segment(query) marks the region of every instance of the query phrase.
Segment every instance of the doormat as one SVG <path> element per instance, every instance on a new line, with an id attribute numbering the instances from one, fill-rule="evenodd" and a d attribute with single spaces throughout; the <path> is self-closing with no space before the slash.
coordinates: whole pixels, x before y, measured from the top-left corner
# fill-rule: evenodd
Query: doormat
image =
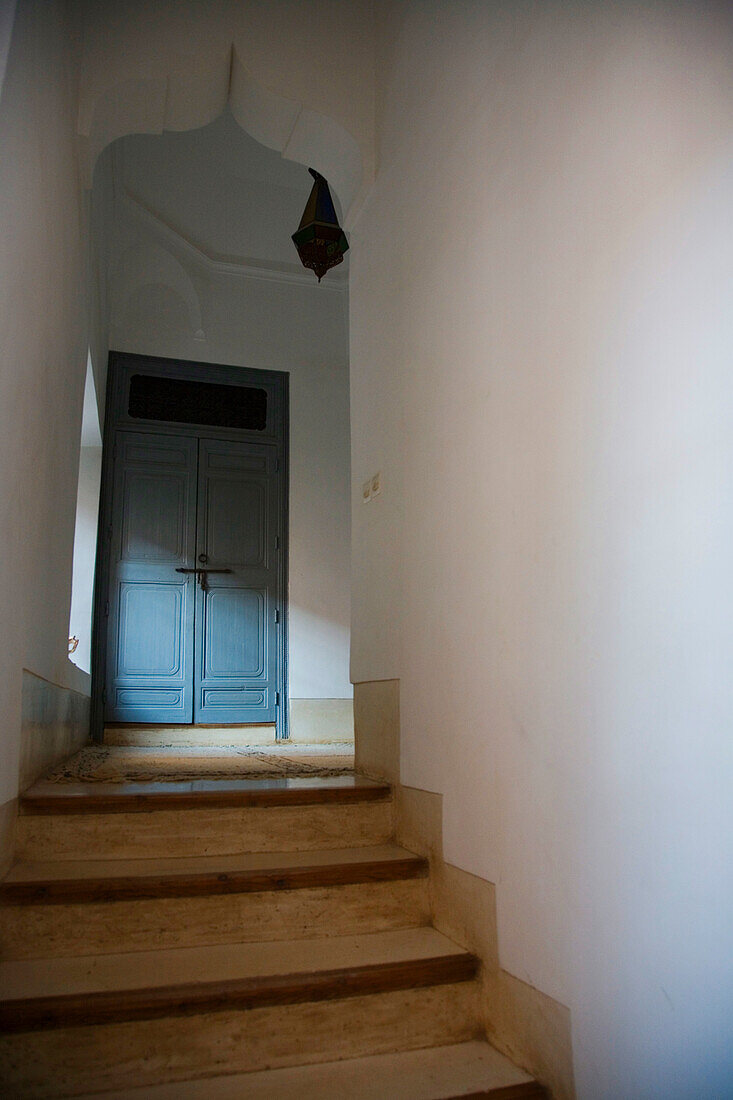
<path id="1" fill-rule="evenodd" d="M 171 782 L 201 779 L 218 780 L 286 778 L 328 778 L 352 774 L 354 765 L 353 754 L 336 753 L 328 756 L 320 745 L 317 752 L 286 750 L 283 754 L 236 747 L 228 748 L 216 747 L 205 753 L 191 754 L 180 748 L 146 748 L 94 745 L 85 747 L 46 775 L 44 780 L 57 783 L 72 782 Z"/>

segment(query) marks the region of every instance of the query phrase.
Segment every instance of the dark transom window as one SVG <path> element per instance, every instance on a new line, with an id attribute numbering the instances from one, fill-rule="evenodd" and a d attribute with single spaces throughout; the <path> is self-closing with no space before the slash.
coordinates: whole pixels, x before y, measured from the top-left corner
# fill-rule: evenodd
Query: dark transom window
<path id="1" fill-rule="evenodd" d="M 130 383 L 128 413 L 132 418 L 198 424 L 261 431 L 265 430 L 267 418 L 267 394 L 265 390 L 251 387 L 175 379 L 138 374 L 131 377 Z"/>

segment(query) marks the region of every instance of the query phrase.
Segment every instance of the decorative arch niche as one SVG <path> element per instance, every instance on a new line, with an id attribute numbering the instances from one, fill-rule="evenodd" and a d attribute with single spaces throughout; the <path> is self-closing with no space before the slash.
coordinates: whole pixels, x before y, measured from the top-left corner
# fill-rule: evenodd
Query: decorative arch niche
<path id="1" fill-rule="evenodd" d="M 364 190 L 364 160 L 359 143 L 338 121 L 300 102 L 274 92 L 256 81 L 241 58 L 236 46 L 231 43 L 226 51 L 211 51 L 195 58 L 178 59 L 178 64 L 154 75 L 138 76 L 106 84 L 94 92 L 81 90 L 78 130 L 82 181 L 91 190 L 96 162 L 101 152 L 116 139 L 134 133 L 160 134 L 165 130 L 195 130 L 217 119 L 228 105 L 240 126 L 259 142 L 286 158 L 315 168 L 327 178 L 340 203 L 347 226 Z"/>

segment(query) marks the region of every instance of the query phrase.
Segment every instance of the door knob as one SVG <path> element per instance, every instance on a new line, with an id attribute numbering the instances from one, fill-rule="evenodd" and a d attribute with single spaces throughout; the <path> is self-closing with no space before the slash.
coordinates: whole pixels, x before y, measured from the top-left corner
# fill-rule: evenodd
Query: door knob
<path id="1" fill-rule="evenodd" d="M 202 553 L 202 554 L 199 555 L 198 559 L 200 563 L 205 564 L 208 562 L 208 555 Z"/>

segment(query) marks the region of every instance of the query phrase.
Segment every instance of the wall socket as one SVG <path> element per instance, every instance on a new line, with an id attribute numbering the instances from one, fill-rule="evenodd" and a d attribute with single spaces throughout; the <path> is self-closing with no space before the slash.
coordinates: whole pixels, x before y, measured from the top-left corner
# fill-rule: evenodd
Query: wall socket
<path id="1" fill-rule="evenodd" d="M 382 485 L 381 470 L 363 483 L 362 488 L 362 502 L 367 503 L 372 499 L 380 494 L 382 490 Z"/>

